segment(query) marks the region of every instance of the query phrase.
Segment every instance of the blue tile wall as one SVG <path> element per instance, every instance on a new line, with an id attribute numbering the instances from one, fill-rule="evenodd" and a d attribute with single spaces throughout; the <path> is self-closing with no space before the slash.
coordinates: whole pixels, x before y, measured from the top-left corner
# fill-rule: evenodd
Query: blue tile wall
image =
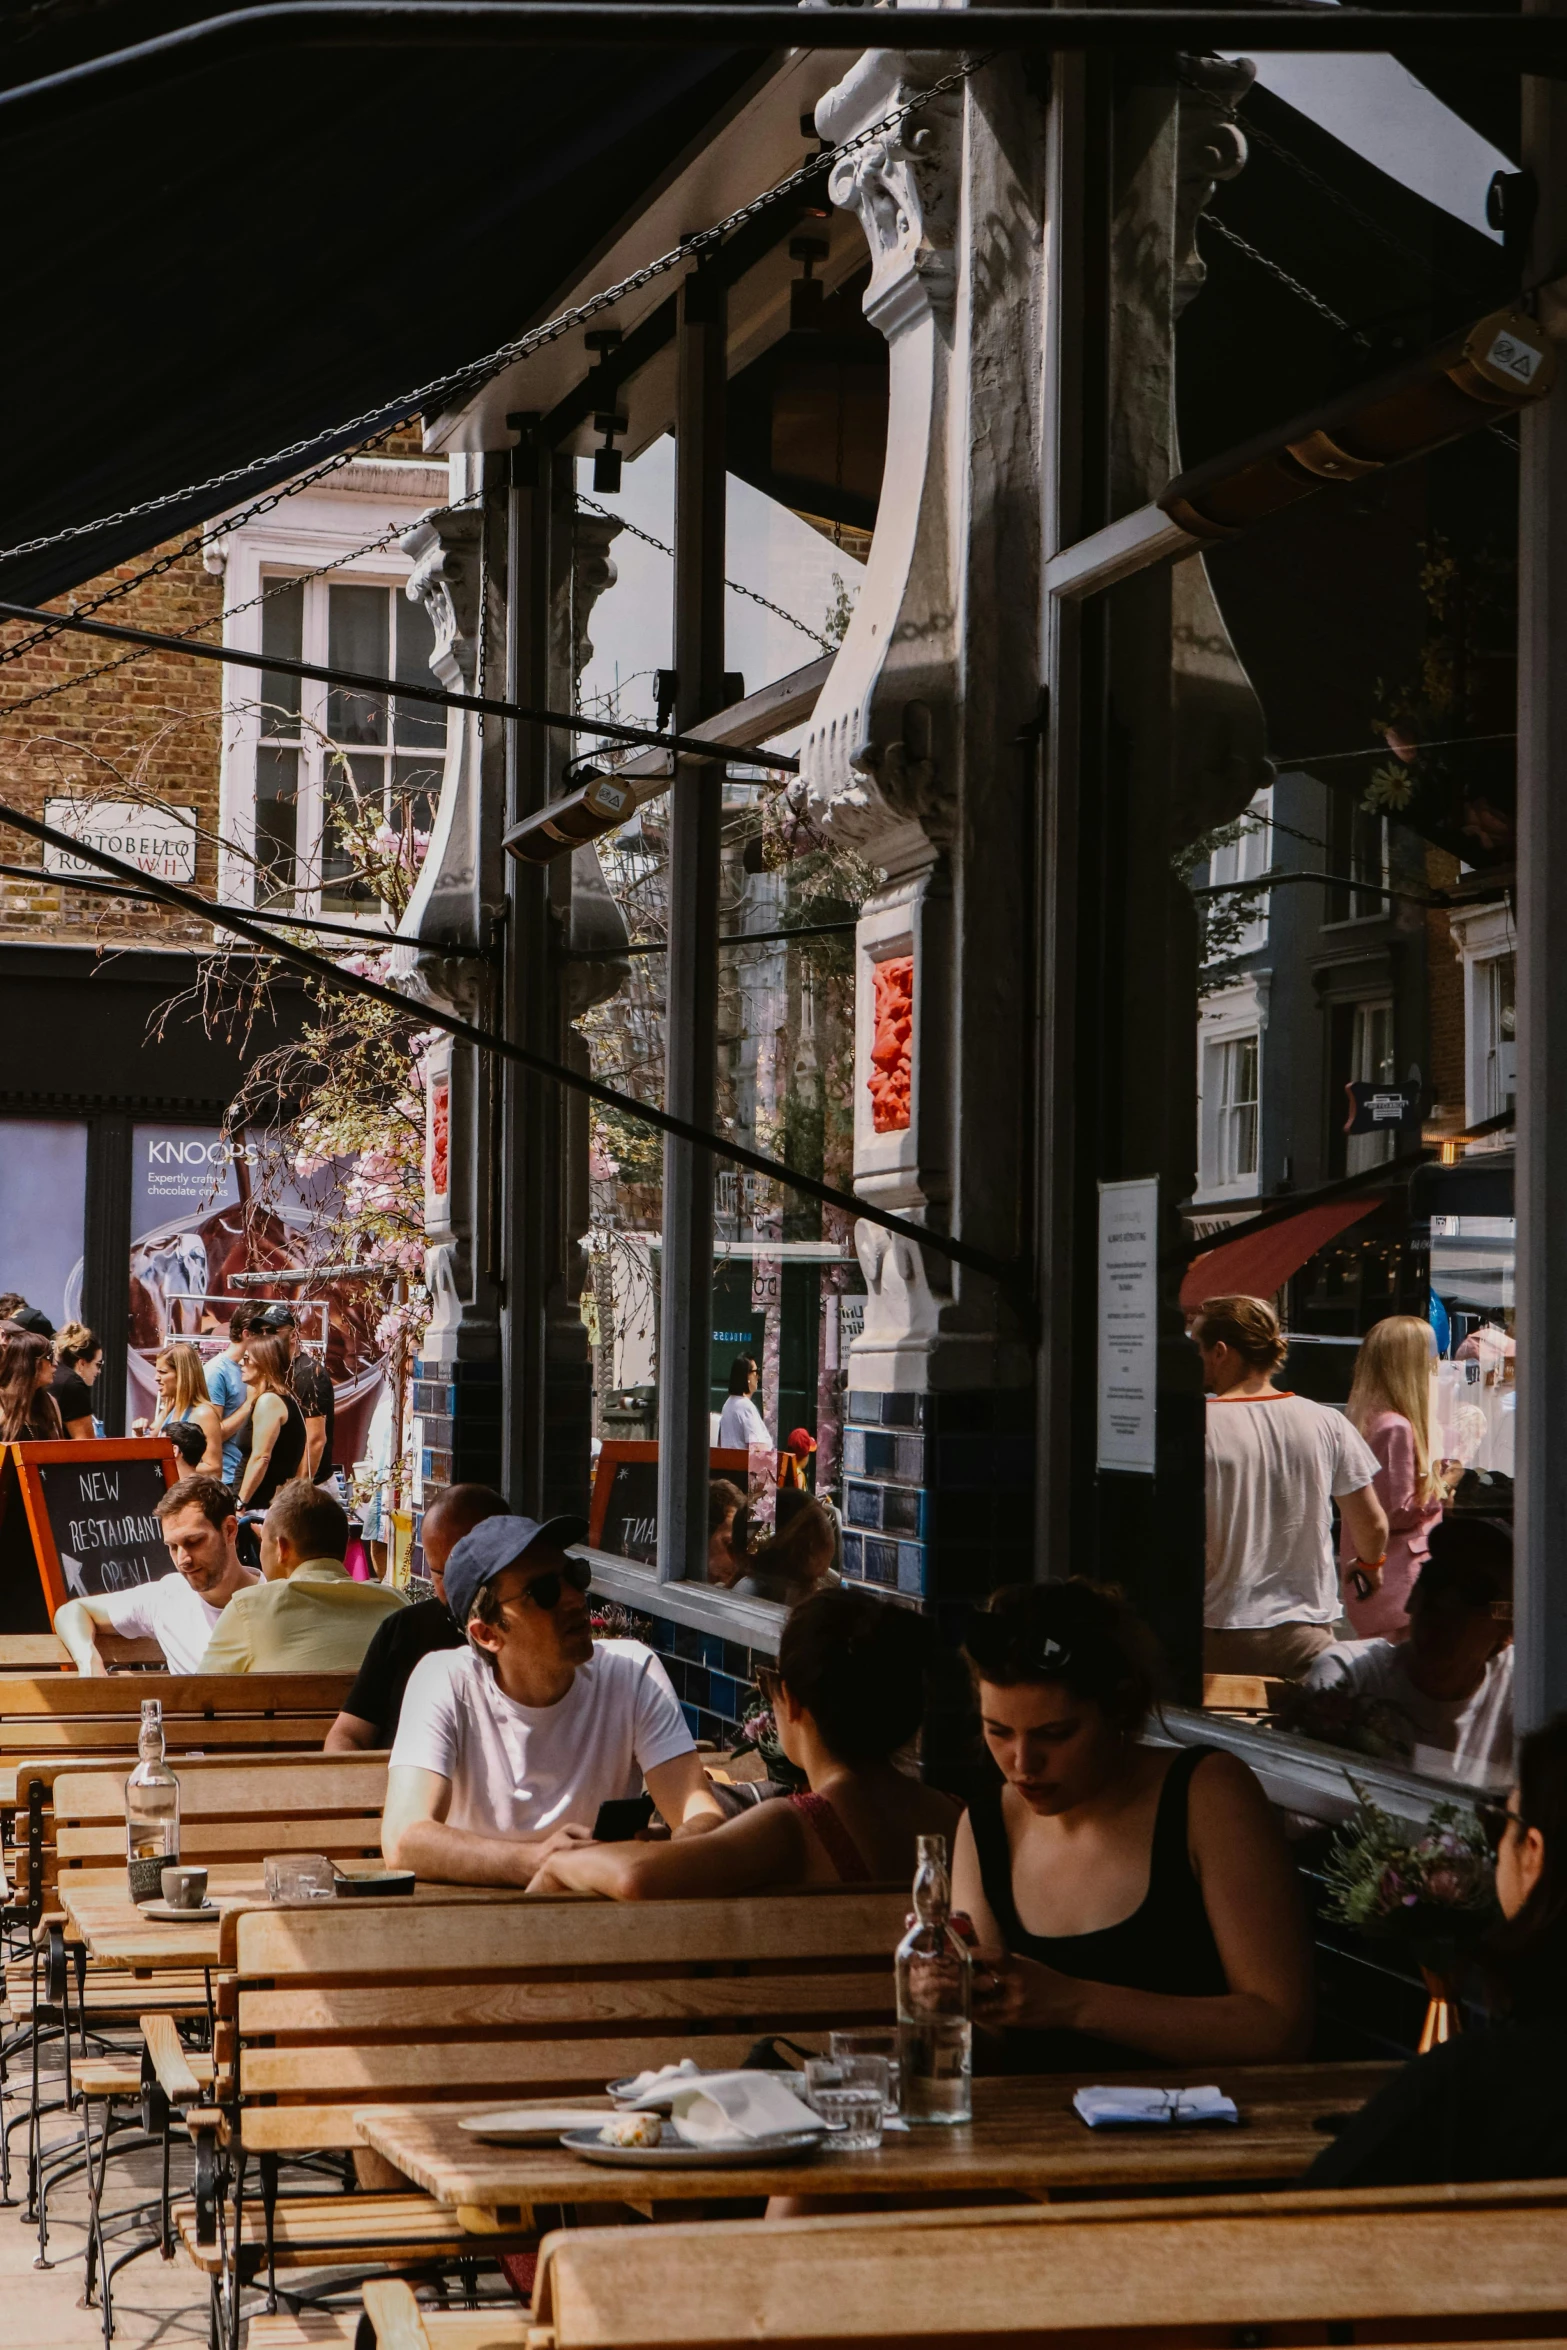
<path id="1" fill-rule="evenodd" d="M 850 1390 L 843 1439 L 844 1570 L 847 1577 L 926 1605 L 980 1598 L 1001 1583 L 1032 1578 L 1032 1395 L 1024 1390 L 889 1394 Z"/>

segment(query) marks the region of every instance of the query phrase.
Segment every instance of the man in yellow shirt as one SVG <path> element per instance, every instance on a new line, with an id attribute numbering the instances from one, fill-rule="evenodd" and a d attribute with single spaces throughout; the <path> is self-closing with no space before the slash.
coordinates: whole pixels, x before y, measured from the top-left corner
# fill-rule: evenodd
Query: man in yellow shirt
<path id="1" fill-rule="evenodd" d="M 329 1491 L 298 1478 L 279 1489 L 262 1528 L 260 1548 L 264 1579 L 233 1595 L 249 1603 L 240 1615 L 232 1614 L 232 1600 L 219 1621 L 198 1670 L 205 1673 L 357 1671 L 373 1633 L 387 1616 L 406 1605 L 401 1594 L 377 1582 L 359 1583 L 348 1576 L 343 1565 L 349 1531 L 346 1513 Z"/>

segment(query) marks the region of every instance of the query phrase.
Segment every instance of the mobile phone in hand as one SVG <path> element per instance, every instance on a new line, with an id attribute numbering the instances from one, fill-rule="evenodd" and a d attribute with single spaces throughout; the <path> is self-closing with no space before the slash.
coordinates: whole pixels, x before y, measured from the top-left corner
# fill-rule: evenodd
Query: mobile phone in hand
<path id="1" fill-rule="evenodd" d="M 608 1800 L 600 1804 L 594 1827 L 594 1839 L 599 1842 L 610 1843 L 632 1840 L 650 1824 L 654 1810 L 653 1798 L 648 1794 L 637 1798 Z"/>

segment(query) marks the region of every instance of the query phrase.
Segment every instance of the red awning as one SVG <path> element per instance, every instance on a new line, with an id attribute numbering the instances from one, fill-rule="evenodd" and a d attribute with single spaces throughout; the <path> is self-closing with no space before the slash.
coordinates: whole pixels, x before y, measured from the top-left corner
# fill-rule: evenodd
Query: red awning
<path id="1" fill-rule="evenodd" d="M 1181 1284 L 1180 1303 L 1185 1312 L 1192 1313 L 1209 1297 L 1240 1294 L 1268 1299 L 1319 1250 L 1382 1203 L 1386 1193 L 1371 1193 L 1319 1204 L 1267 1227 L 1214 1247 L 1192 1260 Z"/>

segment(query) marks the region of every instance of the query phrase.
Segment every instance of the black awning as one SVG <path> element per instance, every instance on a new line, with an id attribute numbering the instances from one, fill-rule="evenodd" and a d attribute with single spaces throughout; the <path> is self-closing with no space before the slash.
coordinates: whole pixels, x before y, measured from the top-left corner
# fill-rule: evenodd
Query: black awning
<path id="1" fill-rule="evenodd" d="M 518 331 L 764 59 L 759 52 L 452 49 L 275 52 L 179 77 L 0 144 L 9 366 L 0 439 L 0 548 L 116 511 L 250 461 L 365 412 L 484 354 Z M 60 0 L 21 11 L 0 39 L 0 87 L 208 12 L 192 0 Z M 0 565 L 0 594 L 21 602 L 51 597 L 269 486 L 263 475 L 153 517 Z"/>

